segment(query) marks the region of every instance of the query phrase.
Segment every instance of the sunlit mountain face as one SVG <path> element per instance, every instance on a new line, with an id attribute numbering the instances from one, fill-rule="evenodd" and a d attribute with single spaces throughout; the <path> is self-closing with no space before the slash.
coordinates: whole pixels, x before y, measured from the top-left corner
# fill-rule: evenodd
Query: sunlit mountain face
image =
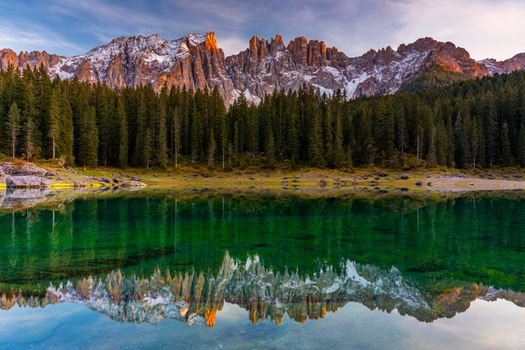
<path id="1" fill-rule="evenodd" d="M 192 325 L 216 326 L 225 304 L 239 305 L 254 324 L 265 321 L 280 324 L 287 318 L 302 323 L 312 319 L 324 319 L 350 302 L 362 304 L 369 309 L 389 313 L 393 311 L 426 323 L 468 312 L 469 306 L 477 299 L 491 300 L 504 299 L 520 308 L 525 306 L 525 229 L 523 200 L 493 197 L 479 198 L 473 197 L 438 201 L 402 198 L 371 200 L 351 198 L 309 200 L 291 196 L 223 196 L 208 194 L 195 199 L 163 192 L 154 194 L 123 194 L 104 199 L 75 200 L 56 208 L 1 211 L 0 270 L 1 315 L 7 315 L 18 307 L 40 307 L 60 303 L 77 303 L 104 314 L 117 321 L 157 324 L 166 319 L 180 320 Z"/>

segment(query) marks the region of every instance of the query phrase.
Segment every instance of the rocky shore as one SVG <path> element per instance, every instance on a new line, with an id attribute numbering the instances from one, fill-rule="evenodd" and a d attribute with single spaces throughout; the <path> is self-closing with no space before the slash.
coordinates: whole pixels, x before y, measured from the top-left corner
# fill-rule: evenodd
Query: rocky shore
<path id="1" fill-rule="evenodd" d="M 55 186 L 53 184 L 60 184 L 60 187 L 122 187 L 127 188 L 142 187 L 146 186 L 137 177 L 123 178 L 116 177 L 112 179 L 105 177 L 98 177 L 77 175 L 74 180 L 66 182 L 60 182 L 64 180 L 54 171 L 51 171 L 35 164 L 18 160 L 10 161 L 0 162 L 0 188 L 4 187 L 8 189 L 47 189 Z M 74 168 L 69 171 L 74 173 Z"/>
<path id="2" fill-rule="evenodd" d="M 56 196 L 51 192 L 53 188 L 69 188 L 83 192 L 88 191 L 92 192 L 97 191 L 118 190 L 122 189 L 127 190 L 139 189 L 146 186 L 138 177 L 131 177 L 127 178 L 119 177 L 109 178 L 104 176 L 100 177 L 88 176 L 84 176 L 77 173 L 72 169 L 60 169 L 60 174 L 56 171 L 47 169 L 33 163 L 16 160 L 14 161 L 0 161 L 0 208 L 9 209 L 23 209 L 30 208 L 42 203 L 52 200 Z M 63 177 L 65 172 L 68 176 L 66 179 Z"/>

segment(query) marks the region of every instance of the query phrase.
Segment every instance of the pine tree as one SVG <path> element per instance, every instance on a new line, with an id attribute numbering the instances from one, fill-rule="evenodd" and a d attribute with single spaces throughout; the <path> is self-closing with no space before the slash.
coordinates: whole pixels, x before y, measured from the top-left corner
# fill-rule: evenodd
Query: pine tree
<path id="1" fill-rule="evenodd" d="M 34 136 L 35 132 L 35 123 L 33 122 L 33 118 L 32 116 L 28 116 L 26 120 L 25 130 L 26 134 L 25 143 L 25 147 L 26 161 L 28 161 L 32 159 L 36 154 L 37 156 L 37 148 L 35 144 Z"/>
<path id="2" fill-rule="evenodd" d="M 167 101 L 166 88 L 163 89 L 159 98 L 158 114 L 156 115 L 155 126 L 156 133 L 155 140 L 155 150 L 157 161 L 158 166 L 162 168 L 166 168 L 168 160 L 167 149 L 167 141 L 166 118 L 166 113 Z"/>
<path id="3" fill-rule="evenodd" d="M 512 163 L 511 147 L 509 135 L 509 130 L 508 123 L 504 122 L 502 126 L 501 135 L 501 164 L 504 166 L 508 166 Z"/>
<path id="4" fill-rule="evenodd" d="M 76 164 L 84 166 L 89 166 L 93 167 L 98 165 L 98 146 L 99 140 L 98 131 L 96 123 L 95 108 L 86 104 L 80 108 L 79 115 L 77 119 L 77 126 L 83 131 L 77 135 L 76 149 L 78 149 L 76 153 Z"/>
<path id="5" fill-rule="evenodd" d="M 17 139 L 18 137 L 20 125 L 20 112 L 16 103 L 17 102 L 13 102 L 10 107 L 8 115 L 9 137 L 11 146 L 12 158 L 16 158 Z"/>
<path id="6" fill-rule="evenodd" d="M 172 140 L 173 156 L 174 168 L 177 169 L 181 150 L 181 133 L 180 122 L 181 124 L 179 110 L 176 106 L 172 114 Z"/>
<path id="7" fill-rule="evenodd" d="M 191 118 L 192 122 L 191 127 L 191 159 L 192 165 L 196 165 L 196 164 L 201 158 L 202 150 L 201 146 L 202 146 L 203 131 L 202 122 L 202 117 L 200 112 L 194 103 L 194 106 Z"/>
<path id="8" fill-rule="evenodd" d="M 332 164 L 334 168 L 338 168 L 342 166 L 345 159 L 345 154 L 344 150 L 343 141 L 342 126 L 341 117 L 338 112 L 335 117 L 334 143 L 332 160 Z"/>
<path id="9" fill-rule="evenodd" d="M 269 127 L 267 130 L 267 132 L 265 149 L 266 163 L 267 167 L 272 168 L 275 166 L 275 144 L 273 132 Z"/>
<path id="10" fill-rule="evenodd" d="M 118 164 L 120 167 L 124 167 L 128 165 L 128 125 L 127 118 L 124 105 L 124 100 L 121 95 L 117 100 L 118 134 L 119 143 L 118 158 Z"/>
<path id="11" fill-rule="evenodd" d="M 215 137 L 213 128 L 211 128 L 210 132 L 208 148 L 208 168 L 213 169 L 215 165 L 216 145 Z"/>
<path id="12" fill-rule="evenodd" d="M 397 147 L 400 152 L 400 155 L 403 167 L 407 167 L 406 158 L 406 154 L 408 137 L 407 130 L 407 123 L 405 114 L 403 110 L 402 105 L 396 105 L 395 112 L 396 129 L 397 143 Z"/>
<path id="13" fill-rule="evenodd" d="M 525 167 L 525 125 L 522 119 L 522 124 L 520 128 L 518 143 L 519 157 L 520 157 L 519 162 L 521 167 Z"/>
<path id="14" fill-rule="evenodd" d="M 432 167 L 436 165 L 437 163 L 437 159 L 436 138 L 436 130 L 435 126 L 431 126 L 427 156 L 427 165 Z"/>
<path id="15" fill-rule="evenodd" d="M 59 102 L 59 98 L 57 89 L 54 89 L 51 96 L 49 111 L 49 137 L 51 141 L 51 157 L 53 160 L 56 159 L 57 151 L 57 145 L 60 132 L 60 122 L 61 114 Z"/>
<path id="16" fill-rule="evenodd" d="M 144 142 L 144 146 L 142 150 L 142 159 L 144 159 L 144 165 L 146 169 L 149 169 L 152 152 L 152 133 L 151 129 L 147 128 L 145 134 Z"/>
<path id="17" fill-rule="evenodd" d="M 309 162 L 312 166 L 319 167 L 323 167 L 325 163 L 325 159 L 323 155 L 323 147 L 321 127 L 321 118 L 319 109 L 316 107 L 315 96 L 311 90 L 308 95 L 306 108 L 309 114 L 309 122 L 308 145 L 308 156 Z"/>
<path id="18" fill-rule="evenodd" d="M 293 166 L 296 166 L 300 159 L 300 149 L 301 147 L 299 138 L 298 127 L 299 122 L 297 112 L 293 111 L 290 116 L 288 131 L 287 140 L 288 138 L 288 143 L 289 157 L 291 161 Z"/>
<path id="19" fill-rule="evenodd" d="M 74 164 L 73 149 L 74 132 L 73 129 L 73 114 L 71 106 L 67 97 L 67 93 L 63 92 L 60 96 L 60 121 L 59 131 L 58 148 L 59 156 L 63 158 L 66 164 L 70 165 Z"/>
<path id="20" fill-rule="evenodd" d="M 145 151 L 147 149 L 151 149 L 150 140 L 152 136 L 148 137 L 148 130 L 149 130 L 146 119 L 146 115 L 143 89 L 139 89 L 136 94 L 136 115 L 135 126 L 136 124 L 135 142 L 133 160 L 133 165 L 143 167 L 149 167 L 149 152 Z"/>

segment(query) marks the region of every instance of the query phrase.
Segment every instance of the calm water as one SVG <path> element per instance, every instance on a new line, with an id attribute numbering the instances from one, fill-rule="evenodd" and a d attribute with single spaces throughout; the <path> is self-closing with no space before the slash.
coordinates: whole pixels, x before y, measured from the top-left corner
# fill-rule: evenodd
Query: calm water
<path id="1" fill-rule="evenodd" d="M 490 197 L 434 201 L 405 198 L 375 200 L 345 198 L 308 200 L 290 196 L 243 196 L 204 194 L 193 198 L 184 193 L 124 194 L 103 199 L 75 200 L 55 208 L 0 212 L 0 349 L 62 349 L 253 348 L 387 348 L 524 349 L 523 327 L 525 323 L 525 200 Z"/>

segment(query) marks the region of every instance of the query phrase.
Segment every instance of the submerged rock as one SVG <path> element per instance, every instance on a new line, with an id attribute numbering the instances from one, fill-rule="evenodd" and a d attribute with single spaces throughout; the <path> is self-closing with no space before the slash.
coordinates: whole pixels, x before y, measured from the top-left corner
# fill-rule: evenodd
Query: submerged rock
<path id="1" fill-rule="evenodd" d="M 7 188 L 46 188 L 50 187 L 50 181 L 46 178 L 35 176 L 8 176 L 6 179 L 6 184 Z"/>

